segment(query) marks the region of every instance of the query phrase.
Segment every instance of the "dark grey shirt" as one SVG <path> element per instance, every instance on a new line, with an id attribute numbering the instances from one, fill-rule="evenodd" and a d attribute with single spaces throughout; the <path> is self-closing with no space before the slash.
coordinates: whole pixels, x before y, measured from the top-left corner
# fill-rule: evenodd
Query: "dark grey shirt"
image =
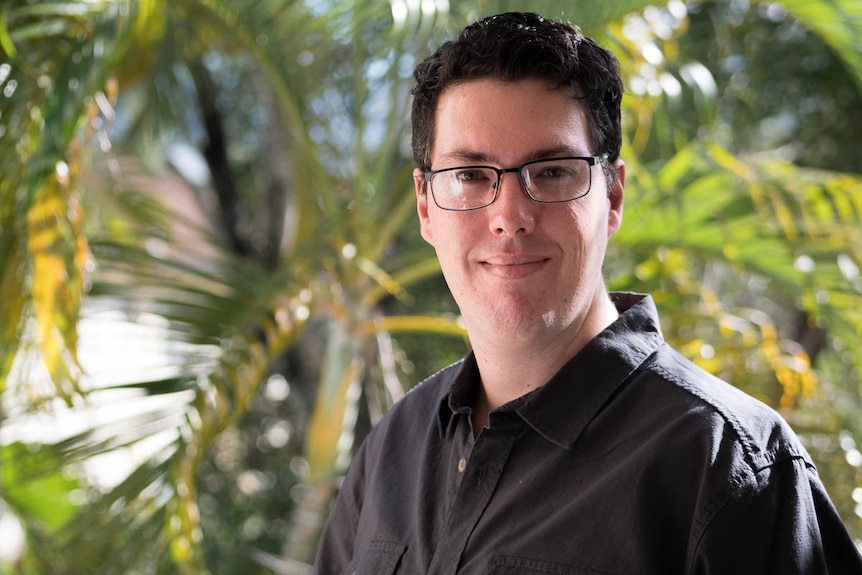
<path id="1" fill-rule="evenodd" d="M 664 344 L 652 299 L 645 295 L 613 294 L 621 317 L 577 354 L 546 385 L 493 411 L 480 436 L 474 442 L 469 417 L 472 397 L 480 382 L 473 354 L 422 382 L 387 413 L 358 451 L 321 538 L 315 570 L 318 575 L 357 574 L 650 574 L 862 574 L 862 560 L 827 496 L 810 459 L 787 424 L 770 408 L 696 367 Z"/>

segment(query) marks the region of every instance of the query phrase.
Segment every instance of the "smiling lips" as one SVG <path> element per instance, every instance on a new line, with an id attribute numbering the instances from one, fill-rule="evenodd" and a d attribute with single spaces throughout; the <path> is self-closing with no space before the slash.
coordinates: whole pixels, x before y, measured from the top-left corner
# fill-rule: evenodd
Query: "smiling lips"
<path id="1" fill-rule="evenodd" d="M 479 262 L 482 267 L 498 277 L 509 279 L 516 279 L 528 276 L 542 267 L 550 258 L 537 254 L 526 254 L 509 253 L 494 255 L 480 260 Z"/>

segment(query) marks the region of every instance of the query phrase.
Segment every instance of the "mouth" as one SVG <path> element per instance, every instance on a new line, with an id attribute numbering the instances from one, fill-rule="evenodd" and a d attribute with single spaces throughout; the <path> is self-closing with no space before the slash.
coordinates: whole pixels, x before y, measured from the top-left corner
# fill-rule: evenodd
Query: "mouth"
<path id="1" fill-rule="evenodd" d="M 517 279 L 529 276 L 542 268 L 544 264 L 550 260 L 548 257 L 536 254 L 497 254 L 479 261 L 482 268 L 499 277 L 509 279 Z"/>
<path id="2" fill-rule="evenodd" d="M 550 260 L 546 256 L 534 254 L 499 254 L 480 260 L 480 263 L 484 265 L 509 267 L 507 266 L 517 266 L 537 264 Z"/>

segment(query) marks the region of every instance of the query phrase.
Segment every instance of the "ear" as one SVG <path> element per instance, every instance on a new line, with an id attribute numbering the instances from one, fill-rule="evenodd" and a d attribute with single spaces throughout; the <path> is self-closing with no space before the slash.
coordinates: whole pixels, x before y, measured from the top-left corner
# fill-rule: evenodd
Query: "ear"
<path id="1" fill-rule="evenodd" d="M 618 174 L 618 176 L 608 194 L 609 204 L 608 227 L 608 238 L 614 235 L 620 227 L 622 222 L 623 213 L 625 178 L 625 163 L 621 160 L 617 160 L 615 164 Z"/>
<path id="2" fill-rule="evenodd" d="M 429 194 L 424 177 L 424 171 L 419 168 L 414 168 L 413 175 L 414 185 L 417 201 L 417 211 L 420 223 L 420 232 L 425 241 L 433 245 L 430 221 L 428 210 Z"/>

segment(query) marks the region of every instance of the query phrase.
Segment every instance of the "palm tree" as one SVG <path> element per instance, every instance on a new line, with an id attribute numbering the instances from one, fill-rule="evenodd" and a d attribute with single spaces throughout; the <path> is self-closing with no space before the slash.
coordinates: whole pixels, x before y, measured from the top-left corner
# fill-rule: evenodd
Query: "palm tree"
<path id="1" fill-rule="evenodd" d="M 404 287 L 436 270 L 427 251 L 406 251 L 394 244 L 412 211 L 410 169 L 401 146 L 408 99 L 405 59 L 435 28 L 420 14 L 404 13 L 394 25 L 386 3 L 366 8 L 348 3 L 333 5 L 322 15 L 312 6 L 274 1 L 249 8 L 241 2 L 171 4 L 105 2 L 101 4 L 22 6 L 5 13 L 6 87 L 23 86 L 3 120 L 33 142 L 31 148 L 18 147 L 16 159 L 34 167 L 16 171 L 3 193 L 21 202 L 3 222 L 12 225 L 15 211 L 30 212 L 29 226 L 8 242 L 10 281 L 16 281 L 16 316 L 25 318 L 30 305 L 38 320 L 33 328 L 12 321 L 7 342 L 22 336 L 37 340 L 55 388 L 37 400 L 56 395 L 72 404 L 122 390 L 141 389 L 148 397 L 169 396 L 174 407 L 158 406 L 117 424 L 114 436 L 102 437 L 105 424 L 53 445 L 62 455 L 32 457 L 16 442 L 8 448 L 18 462 L 5 493 L 6 504 L 27 524 L 33 550 L 22 570 L 124 572 L 144 563 L 191 573 L 206 571 L 200 545 L 197 476 L 219 434 L 239 422 L 275 360 L 295 344 L 307 323 L 324 336 L 319 400 L 309 426 L 307 472 L 295 472 L 316 484 L 329 477 L 350 446 L 338 438 L 351 428 L 349 392 L 377 372 L 370 367 L 388 348 L 378 345 L 389 328 L 462 333 L 454 320 L 443 318 L 385 318 L 379 311 L 383 298 L 407 296 Z M 174 360 L 165 376 L 136 375 L 130 382 L 87 391 L 78 386 L 77 317 L 87 267 L 95 263 L 86 312 L 96 319 L 104 309 L 125 309 L 129 323 L 159 317 L 158 335 L 172 343 L 164 351 Z M 51 535 L 20 486 L 38 476 L 47 482 L 59 457 L 66 468 L 152 436 L 156 430 L 174 430 L 171 438 L 117 485 L 89 491 L 94 500 Z M 154 121 L 184 127 L 183 113 L 190 108 L 199 112 L 188 132 L 201 134 L 199 155 L 207 165 L 210 185 L 201 190 L 179 185 L 137 160 L 116 123 L 129 122 L 127 139 L 165 136 L 144 124 Z M 17 346 L 4 346 L 2 381 L 17 382 L 6 393 L 23 395 L 41 390 L 20 383 L 36 375 L 18 362 Z M 160 193 L 216 204 L 212 221 L 198 210 L 165 209 Z M 67 217 L 78 201 L 88 207 L 87 231 L 80 216 Z M 25 122 L 29 105 L 45 112 L 45 121 Z M 252 97 L 233 94 L 230 82 L 253 88 Z M 84 175 L 80 159 L 87 153 L 94 169 Z M 189 172 L 189 161 L 177 160 L 179 172 Z M 123 85 L 125 103 L 110 90 Z M 380 265 L 391 260 L 395 275 Z M 36 231 L 48 238 L 36 246 Z"/>
<path id="2" fill-rule="evenodd" d="M 207 543 L 219 530 L 200 519 L 216 512 L 208 480 L 231 474 L 245 496 L 270 479 L 237 467 L 236 429 L 290 391 L 291 415 L 270 413 L 267 431 L 289 422 L 281 441 L 261 437 L 293 454 L 305 450 L 278 479 L 289 511 L 281 548 L 236 548 L 261 563 L 261 572 L 300 572 L 310 560 L 319 523 L 357 437 L 403 392 L 400 376 L 410 365 L 399 356 L 399 332 L 442 334 L 457 355 L 465 343 L 451 304 L 439 304 L 436 262 L 414 232 L 409 155 L 405 148 L 410 73 L 417 58 L 477 14 L 507 8 L 506 2 L 479 2 L 451 8 L 399 2 L 381 3 L 207 0 L 106 2 L 26 3 L 0 9 L 0 143 L 2 334 L 0 353 L 0 420 L 6 429 L 0 499 L 26 528 L 28 551 L 13 567 L 21 573 L 229 572 L 227 555 Z M 859 374 L 860 289 L 850 264 L 859 266 L 859 176 L 806 169 L 763 155 L 742 159 L 712 137 L 667 128 L 685 97 L 698 101 L 702 125 L 716 120 L 706 69 L 675 51 L 686 32 L 686 16 L 675 3 L 661 14 L 639 37 L 624 28 L 657 17 L 642 1 L 591 5 L 576 20 L 617 49 L 626 71 L 648 88 L 628 97 L 628 164 L 627 225 L 617 239 L 608 276 L 615 287 L 653 288 L 668 321 L 668 334 L 695 359 L 781 407 L 814 399 L 813 383 L 854 396 L 837 369 Z M 117 313 L 112 325 L 132 325 L 158 341 L 161 369 L 122 374 L 98 385 L 82 374 L 77 327 Z M 842 16 L 850 2 L 785 2 L 786 7 L 825 39 L 862 86 L 862 56 L 853 44 L 862 24 Z M 20 429 L 46 410 L 76 413 L 88 405 L 119 405 L 133 392 L 136 411 L 35 446 Z M 846 346 L 848 358 L 816 372 L 804 350 L 772 328 L 797 310 Z M 161 438 L 133 468 L 109 485 L 96 484 L 80 469 L 100 456 L 152 441 Z M 862 437 L 835 409 L 835 421 L 804 422 L 812 431 L 848 429 L 851 437 Z M 757 299 L 770 305 L 753 312 L 748 286 L 760 277 L 772 282 Z M 262 537 L 243 532 L 230 534 L 251 546 Z M 549 1 L 545 13 L 569 15 Z"/>

